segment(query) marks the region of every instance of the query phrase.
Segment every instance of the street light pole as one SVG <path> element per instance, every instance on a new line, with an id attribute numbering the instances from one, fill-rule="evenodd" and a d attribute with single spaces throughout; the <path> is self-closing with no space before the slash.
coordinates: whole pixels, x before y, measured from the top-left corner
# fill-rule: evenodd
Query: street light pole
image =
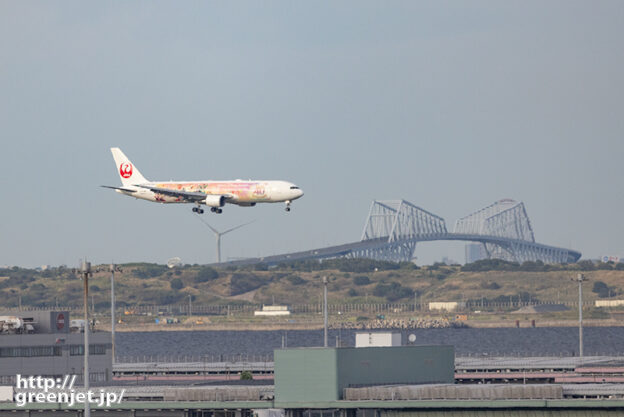
<path id="1" fill-rule="evenodd" d="M 112 348 L 111 352 L 112 356 L 112 363 L 115 364 L 115 327 L 116 323 L 115 310 L 115 303 L 114 280 L 114 275 L 116 271 L 121 272 L 121 269 L 114 264 L 112 262 L 109 269 L 111 273 L 111 283 L 110 281 L 111 289 L 111 336 Z"/>
<path id="2" fill-rule="evenodd" d="M 81 267 L 81 273 L 83 278 L 84 290 L 84 333 L 84 370 L 83 383 L 86 395 L 88 395 L 89 387 L 89 326 L 88 303 L 88 279 L 91 274 L 91 263 L 84 260 Z M 87 399 L 84 404 L 84 417 L 90 417 L 90 404 Z"/>
<path id="3" fill-rule="evenodd" d="M 323 309 L 324 319 L 324 347 L 328 348 L 328 317 L 327 294 L 327 290 L 328 280 L 327 276 L 322 276 L 322 280 L 324 287 L 324 305 Z"/>
<path id="4" fill-rule="evenodd" d="M 579 355 L 582 360 L 583 356 L 583 328 L 582 324 L 583 320 L 582 312 L 583 308 L 582 293 L 582 283 L 586 280 L 583 274 L 579 273 L 577 276 L 579 296 L 578 308 L 579 310 Z"/>

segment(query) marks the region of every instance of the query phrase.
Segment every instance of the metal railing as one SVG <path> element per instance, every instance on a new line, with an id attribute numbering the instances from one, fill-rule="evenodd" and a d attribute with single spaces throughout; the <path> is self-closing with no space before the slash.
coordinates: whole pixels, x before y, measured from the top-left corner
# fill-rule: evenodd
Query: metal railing
<path id="1" fill-rule="evenodd" d="M 263 354 L 253 354 L 242 353 L 238 354 L 214 354 L 192 355 L 177 355 L 173 354 L 155 355 L 124 355 L 116 356 L 116 364 L 141 363 L 234 363 L 238 364 L 253 363 L 257 363 L 272 364 L 274 360 L 273 353 Z M 455 356 L 459 360 L 467 358 L 516 358 L 520 359 L 539 358 L 568 358 L 577 357 L 573 351 L 559 352 L 546 351 L 540 352 L 533 351 L 529 352 L 519 351 L 514 352 L 506 351 L 489 351 L 487 352 L 457 352 Z M 624 351 L 620 352 L 608 352 L 594 351 L 584 353 L 584 357 L 611 357 L 624 358 Z"/>
<path id="2" fill-rule="evenodd" d="M 214 354 L 192 355 L 144 355 L 130 356 L 126 355 L 116 356 L 116 363 L 190 363 L 194 362 L 205 363 L 273 363 L 273 353 L 265 354 L 244 354 Z"/>
<path id="3" fill-rule="evenodd" d="M 419 303 L 351 303 L 329 304 L 328 309 L 330 313 L 386 313 L 419 312 L 429 311 L 429 302 L 421 302 Z M 501 310 L 543 305 L 563 305 L 567 307 L 578 307 L 578 301 L 549 300 L 545 301 L 535 300 L 503 302 L 481 301 L 466 301 L 468 302 L 458 301 L 460 305 L 458 311 L 468 311 L 482 309 L 488 309 Z M 193 315 L 253 315 L 254 311 L 262 310 L 262 305 L 210 305 L 192 304 L 191 311 Z M 188 315 L 190 306 L 186 303 L 173 305 L 140 305 L 126 308 L 125 311 L 134 314 L 171 315 Z M 322 314 L 322 302 L 312 304 L 292 304 L 288 305 L 290 312 L 294 314 Z M 583 307 L 594 307 L 594 301 L 583 301 Z"/>
<path id="4" fill-rule="evenodd" d="M 388 313 L 425 312 L 429 311 L 429 301 L 425 302 L 421 301 L 417 303 L 350 303 L 328 304 L 328 313 Z M 569 300 L 515 300 L 503 302 L 498 301 L 476 300 L 470 301 L 457 301 L 460 305 L 456 311 L 467 312 L 478 310 L 511 310 L 526 307 L 557 304 L 576 309 L 579 301 Z M 262 310 L 262 304 L 247 304 L 207 305 L 192 303 L 191 310 L 192 315 L 217 315 L 221 316 L 244 315 L 252 315 L 256 311 Z M 128 314 L 151 315 L 155 316 L 164 315 L 189 315 L 189 303 L 168 305 L 140 305 L 121 307 L 115 310 Z M 38 306 L 6 307 L 2 310 L 8 312 L 17 311 L 38 311 L 51 310 L 77 312 L 83 312 L 83 306 Z M 294 314 L 322 314 L 322 303 L 313 303 L 309 304 L 288 304 L 289 311 Z M 583 308 L 594 307 L 594 300 L 583 301 Z M 94 312 L 101 313 L 109 312 L 109 308 L 97 307 Z M 623 307 L 604 307 L 610 309 L 623 309 Z"/>

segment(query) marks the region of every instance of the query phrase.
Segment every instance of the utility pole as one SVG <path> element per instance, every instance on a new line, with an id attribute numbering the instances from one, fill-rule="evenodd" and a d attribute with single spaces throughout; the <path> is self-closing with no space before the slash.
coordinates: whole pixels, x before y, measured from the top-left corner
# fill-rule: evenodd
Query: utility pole
<path id="1" fill-rule="evenodd" d="M 192 297 L 189 293 L 188 297 L 189 299 L 189 319 L 191 318 L 192 314 Z"/>
<path id="2" fill-rule="evenodd" d="M 81 266 L 81 274 L 83 279 L 84 289 L 83 297 L 84 307 L 84 370 L 83 383 L 85 392 L 88 396 L 89 386 L 89 327 L 88 294 L 88 279 L 91 274 L 92 276 L 91 263 L 84 260 Z M 84 417 L 90 417 L 90 404 L 87 399 L 84 404 Z"/>
<path id="3" fill-rule="evenodd" d="M 579 314 L 579 356 L 582 360 L 583 356 L 583 334 L 582 319 L 583 321 L 582 312 L 583 307 L 582 296 L 582 283 L 586 280 L 583 274 L 580 272 L 577 276 L 576 280 L 578 283 L 579 300 L 578 304 Z"/>
<path id="4" fill-rule="evenodd" d="M 324 287 L 324 305 L 323 309 L 324 319 L 324 347 L 327 348 L 328 346 L 328 315 L 327 294 L 327 290 L 328 280 L 327 276 L 322 276 L 322 280 Z"/>

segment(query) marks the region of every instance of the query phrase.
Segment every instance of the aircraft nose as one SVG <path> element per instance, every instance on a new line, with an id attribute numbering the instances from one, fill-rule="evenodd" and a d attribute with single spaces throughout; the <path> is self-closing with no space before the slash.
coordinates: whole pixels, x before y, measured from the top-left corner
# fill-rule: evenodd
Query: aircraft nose
<path id="1" fill-rule="evenodd" d="M 303 192 L 301 189 L 296 189 L 292 190 L 293 194 L 292 200 L 300 198 L 304 193 Z"/>

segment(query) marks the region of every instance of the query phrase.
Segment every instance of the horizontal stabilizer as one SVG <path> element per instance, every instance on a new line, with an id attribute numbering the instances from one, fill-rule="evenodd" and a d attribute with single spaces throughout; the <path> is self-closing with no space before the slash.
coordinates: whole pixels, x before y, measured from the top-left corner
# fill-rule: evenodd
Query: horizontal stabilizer
<path id="1" fill-rule="evenodd" d="M 128 189 L 128 188 L 109 186 L 103 185 L 100 187 L 106 188 L 127 192 L 133 193 L 137 191 L 138 190 L 132 189 Z"/>

